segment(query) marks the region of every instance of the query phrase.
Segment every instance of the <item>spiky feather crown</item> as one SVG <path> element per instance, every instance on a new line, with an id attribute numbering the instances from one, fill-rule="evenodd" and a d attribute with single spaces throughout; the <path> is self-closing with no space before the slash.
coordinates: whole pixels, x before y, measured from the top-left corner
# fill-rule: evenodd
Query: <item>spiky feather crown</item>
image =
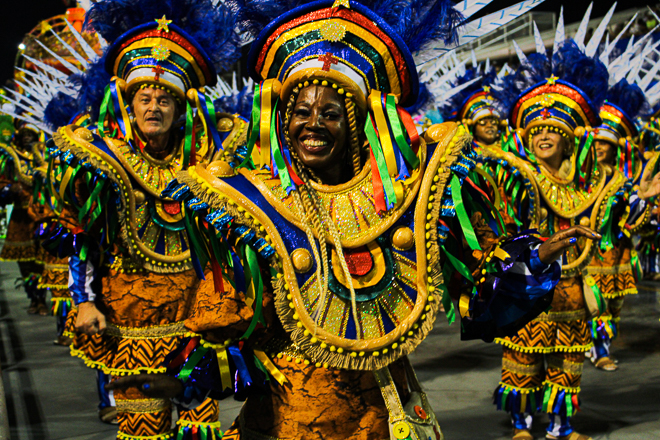
<path id="1" fill-rule="evenodd" d="M 493 116 L 499 119 L 502 118 L 495 106 L 491 93 L 490 87 L 494 84 L 497 78 L 497 74 L 494 68 L 487 69 L 488 71 L 481 73 L 478 68 L 467 68 L 464 74 L 457 77 L 451 84 L 451 88 L 459 88 L 464 84 L 471 83 L 446 101 L 440 109 L 444 120 L 462 120 L 466 122 L 470 125 L 480 119 Z"/>

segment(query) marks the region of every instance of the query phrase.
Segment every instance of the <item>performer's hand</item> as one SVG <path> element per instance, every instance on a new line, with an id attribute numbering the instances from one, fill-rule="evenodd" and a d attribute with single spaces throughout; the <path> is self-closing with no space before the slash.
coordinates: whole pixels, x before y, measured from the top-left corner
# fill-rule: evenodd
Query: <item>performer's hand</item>
<path id="1" fill-rule="evenodd" d="M 125 390 L 132 387 L 138 388 L 141 392 L 149 397 L 156 398 L 172 398 L 182 393 L 183 389 L 183 385 L 181 381 L 173 377 L 162 374 L 139 374 L 120 377 L 105 385 L 106 390 Z"/>
<path id="2" fill-rule="evenodd" d="M 600 239 L 601 235 L 586 227 L 585 226 L 577 225 L 554 234 L 539 247 L 538 250 L 539 259 L 546 265 L 551 263 L 557 259 L 565 250 L 577 243 L 577 237 L 584 237 L 591 240 Z"/>
<path id="3" fill-rule="evenodd" d="M 645 172 L 640 182 L 640 187 L 638 191 L 638 196 L 642 199 L 646 200 L 652 197 L 656 196 L 660 194 L 660 172 L 652 176 L 649 172 L 648 175 Z"/>
<path id="4" fill-rule="evenodd" d="M 96 307 L 93 301 L 89 301 L 78 304 L 78 313 L 75 326 L 77 331 L 82 332 L 88 335 L 92 335 L 103 332 L 106 327 L 106 321 L 105 317 Z"/>

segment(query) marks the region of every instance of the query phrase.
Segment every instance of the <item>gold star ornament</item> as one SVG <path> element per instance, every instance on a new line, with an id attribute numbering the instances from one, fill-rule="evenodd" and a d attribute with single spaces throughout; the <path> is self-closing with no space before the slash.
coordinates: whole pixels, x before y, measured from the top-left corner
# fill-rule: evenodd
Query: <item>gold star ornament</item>
<path id="1" fill-rule="evenodd" d="M 172 22 L 172 20 L 168 20 L 165 15 L 160 19 L 155 19 L 158 25 L 157 30 L 160 31 L 169 32 L 169 26 Z"/>
<path id="2" fill-rule="evenodd" d="M 350 9 L 350 7 L 349 0 L 335 0 L 335 1 L 332 6 L 332 8 L 336 8 L 340 6 L 342 6 L 348 9 Z"/>

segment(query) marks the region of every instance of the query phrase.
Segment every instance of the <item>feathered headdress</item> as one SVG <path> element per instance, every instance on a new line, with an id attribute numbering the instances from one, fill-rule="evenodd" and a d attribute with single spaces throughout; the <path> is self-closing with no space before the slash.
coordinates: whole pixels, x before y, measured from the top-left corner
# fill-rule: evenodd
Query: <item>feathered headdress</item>
<path id="1" fill-rule="evenodd" d="M 237 0 L 234 7 L 237 12 L 239 27 L 258 35 L 249 56 L 248 67 L 251 76 L 257 83 L 248 146 L 252 162 L 258 167 L 267 167 L 281 179 L 282 185 L 288 192 L 294 190 L 296 179 L 291 177 L 288 147 L 283 141 L 282 122 L 275 110 L 279 102 L 287 102 L 293 89 L 315 83 L 335 87 L 342 96 L 352 102 L 360 119 L 365 121 L 364 131 L 369 141 L 374 186 L 379 210 L 385 211 L 393 207 L 402 196 L 402 183 L 420 163 L 417 157 L 418 135 L 411 117 L 404 107 L 419 106 L 420 88 L 416 62 L 428 63 L 431 70 L 435 68 L 435 61 L 472 38 L 464 35 L 462 25 L 480 35 L 496 28 L 493 17 L 485 19 L 483 27 L 466 22 L 464 18 L 477 12 L 485 3 L 472 0 L 464 1 L 458 9 L 449 0 L 366 0 L 360 3 L 348 0 L 324 0 L 308 3 L 299 1 L 271 0 L 248 2 Z M 540 2 L 536 0 L 518 4 L 519 10 L 507 16 L 504 22 Z"/>
<path id="2" fill-rule="evenodd" d="M 105 0 L 94 4 L 86 16 L 86 26 L 91 27 L 110 43 L 102 59 L 107 75 L 114 77 L 104 85 L 105 91 L 99 112 L 98 123 L 99 134 L 117 136 L 132 144 L 142 145 L 131 127 L 129 101 L 136 90 L 143 87 L 163 88 L 172 94 L 181 103 L 185 103 L 186 122 L 183 160 L 194 159 L 195 137 L 203 144 L 201 149 L 222 147 L 215 128 L 215 112 L 211 101 L 198 90 L 203 87 L 215 85 L 218 71 L 227 70 L 240 56 L 240 39 L 235 30 L 234 15 L 223 1 L 216 5 L 210 0 Z M 100 62 L 89 68 L 89 74 L 82 78 L 83 88 L 81 102 L 94 106 L 99 97 L 84 91 L 89 85 L 94 91 L 99 89 L 99 82 L 106 78 L 100 70 Z M 203 133 L 195 132 L 198 121 L 203 127 Z"/>
<path id="3" fill-rule="evenodd" d="M 445 120 L 456 120 L 461 121 L 470 127 L 479 120 L 488 117 L 494 117 L 498 119 L 503 119 L 496 107 L 491 94 L 491 86 L 494 84 L 498 77 L 495 69 L 489 66 L 482 72 L 482 66 L 473 67 L 465 70 L 462 75 L 456 77 L 450 84 L 452 88 L 460 89 L 460 91 L 444 102 L 440 108 L 442 115 Z"/>
<path id="4" fill-rule="evenodd" d="M 640 114 L 648 112 L 648 105 L 643 91 L 635 84 L 631 84 L 624 78 L 617 83 L 607 91 L 607 98 L 600 110 L 600 116 L 602 120 L 602 124 L 594 130 L 594 139 L 600 139 L 614 144 L 617 149 L 617 169 L 629 179 L 633 177 L 639 160 L 637 145 L 639 133 L 634 121 Z"/>
<path id="5" fill-rule="evenodd" d="M 583 186 L 590 181 L 590 176 L 595 170 L 595 152 L 592 147 L 593 135 L 592 127 L 600 126 L 599 109 L 605 98 L 609 76 L 607 68 L 596 56 L 596 50 L 613 12 L 612 8 L 594 33 L 593 37 L 585 47 L 584 40 L 588 24 L 589 10 L 583 20 L 574 39 L 565 39 L 562 12 L 558 23 L 552 55 L 548 55 L 535 25 L 537 52 L 526 57 L 518 45 L 513 42 L 521 64 L 515 73 L 504 78 L 501 87 L 493 91 L 493 95 L 505 114 L 509 113 L 509 123 L 516 131 L 512 135 L 521 155 L 527 155 L 535 163 L 535 158 L 524 142 L 540 127 L 549 127 L 569 139 L 575 139 L 575 148 L 572 155 L 575 166 L 570 172 L 577 185 Z"/>

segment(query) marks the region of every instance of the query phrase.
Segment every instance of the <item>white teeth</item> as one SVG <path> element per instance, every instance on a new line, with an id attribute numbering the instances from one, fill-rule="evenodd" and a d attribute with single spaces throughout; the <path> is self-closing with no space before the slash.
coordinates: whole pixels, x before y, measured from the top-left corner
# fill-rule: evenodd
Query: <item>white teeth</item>
<path id="1" fill-rule="evenodd" d="M 305 145 L 311 147 L 316 147 L 325 146 L 329 143 L 327 141 L 323 140 L 315 140 L 307 139 L 309 140 L 305 140 L 304 143 Z"/>

